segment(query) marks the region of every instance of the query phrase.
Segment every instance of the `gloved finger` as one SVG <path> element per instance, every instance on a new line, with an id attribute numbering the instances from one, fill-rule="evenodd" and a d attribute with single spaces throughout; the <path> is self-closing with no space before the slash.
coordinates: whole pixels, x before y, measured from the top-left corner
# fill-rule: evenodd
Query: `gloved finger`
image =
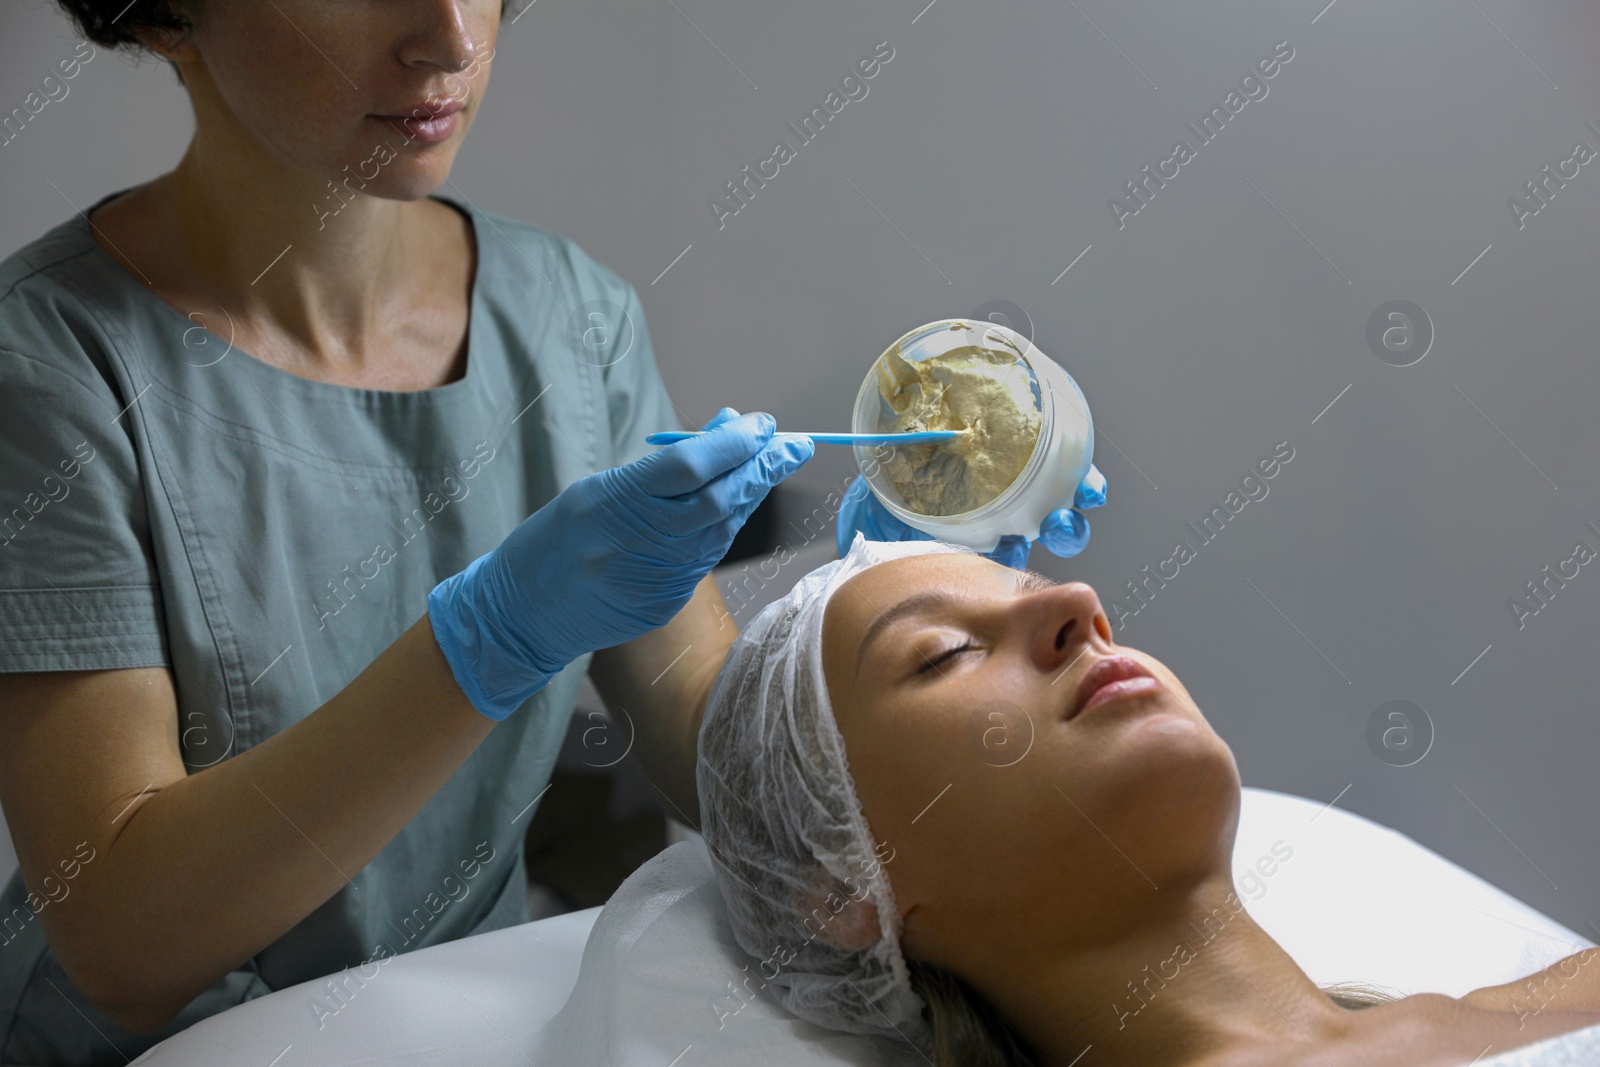
<path id="1" fill-rule="evenodd" d="M 1016 535 L 1005 535 L 997 544 L 995 548 L 984 554 L 996 563 L 1018 570 L 1025 569 L 1032 544 L 1029 540 Z"/>
<path id="2" fill-rule="evenodd" d="M 782 469 L 789 467 L 789 474 L 810 457 L 793 462 L 803 450 L 783 439 L 792 435 L 781 435 L 749 465 L 770 461 L 773 471 L 771 484 L 764 484 L 758 479 L 750 479 L 739 493 L 739 502 L 728 508 L 726 513 L 714 518 L 709 524 L 672 538 L 672 543 L 684 551 L 683 561 L 690 564 L 701 563 L 708 569 L 715 566 L 727 552 L 737 534 L 772 488 L 787 475 Z M 731 472 L 723 478 L 730 478 L 739 472 Z M 768 461 L 768 452 L 773 454 Z"/>
<path id="3" fill-rule="evenodd" d="M 815 442 L 805 434 L 775 434 L 757 455 L 718 481 L 726 485 L 723 506 L 731 512 L 741 507 L 754 508 L 771 489 L 790 476 L 811 459 L 815 451 Z"/>
<path id="4" fill-rule="evenodd" d="M 841 558 L 848 554 L 850 544 L 863 518 L 869 516 L 866 498 L 872 495 L 862 476 L 857 475 L 842 498 L 840 510 L 836 517 L 835 528 L 836 551 Z"/>
<path id="5" fill-rule="evenodd" d="M 724 406 L 700 428 L 704 431 L 708 431 L 741 415 L 735 408 Z"/>
<path id="6" fill-rule="evenodd" d="M 859 475 L 847 492 L 836 525 L 836 544 L 841 556 L 847 553 L 856 532 L 860 531 L 867 540 L 887 542 L 932 538 L 928 535 L 908 525 L 888 511 L 863 478 Z"/>
<path id="7" fill-rule="evenodd" d="M 1072 506 L 1079 509 L 1089 509 L 1101 506 L 1106 502 L 1107 483 L 1103 475 L 1092 463 L 1089 470 L 1076 489 Z"/>
<path id="8" fill-rule="evenodd" d="M 738 416 L 716 426 L 699 436 L 669 445 L 631 465 L 645 492 L 654 497 L 674 497 L 693 492 L 719 476 L 738 467 L 759 453 L 772 437 L 776 425 L 772 415 L 757 412 Z"/>
<path id="9" fill-rule="evenodd" d="M 1040 543 L 1056 556 L 1068 559 L 1084 550 L 1090 538 L 1090 526 L 1087 518 L 1079 510 L 1059 509 L 1049 514 L 1041 525 Z"/>
<path id="10" fill-rule="evenodd" d="M 708 528 L 741 511 L 747 516 L 774 486 L 799 469 L 814 453 L 814 443 L 805 435 L 782 434 L 775 436 L 751 459 L 714 479 L 698 490 L 668 504 L 662 523 L 663 529 L 671 535 L 680 536 Z"/>
<path id="11" fill-rule="evenodd" d="M 807 436 L 795 434 L 779 434 L 772 437 L 763 449 L 751 459 L 709 483 L 697 496 L 710 503 L 714 511 L 706 520 L 707 524 L 742 509 L 752 510 L 774 486 L 788 477 L 811 459 L 815 449 L 814 442 Z"/>
<path id="12" fill-rule="evenodd" d="M 891 542 L 928 537 L 908 526 L 888 511 L 873 492 L 863 476 L 858 475 L 846 492 L 836 523 L 836 546 L 841 557 L 847 554 L 856 532 L 860 531 L 867 540 Z"/>

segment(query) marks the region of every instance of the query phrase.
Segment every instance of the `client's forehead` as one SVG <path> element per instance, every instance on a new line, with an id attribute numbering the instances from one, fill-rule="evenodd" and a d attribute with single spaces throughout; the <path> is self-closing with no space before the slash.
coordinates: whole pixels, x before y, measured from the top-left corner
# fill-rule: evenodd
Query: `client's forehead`
<path id="1" fill-rule="evenodd" d="M 944 552 L 917 555 L 884 562 L 855 575 L 838 588 L 830 599 L 824 614 L 824 645 L 842 641 L 853 648 L 863 631 L 880 615 L 908 596 L 933 591 L 984 596 L 1009 592 L 1017 581 L 1015 572 L 977 554 Z"/>

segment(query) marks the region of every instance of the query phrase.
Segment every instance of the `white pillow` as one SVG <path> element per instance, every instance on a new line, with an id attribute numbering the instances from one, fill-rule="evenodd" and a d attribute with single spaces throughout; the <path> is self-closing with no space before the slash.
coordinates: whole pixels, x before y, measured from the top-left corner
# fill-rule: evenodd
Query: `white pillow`
<path id="1" fill-rule="evenodd" d="M 737 946 L 702 838 L 697 839 L 672 845 L 632 874 L 600 913 L 585 949 L 578 981 L 565 1007 L 551 1020 L 530 1058 L 533 1063 L 659 1067 L 678 1063 L 809 1067 L 813 1065 L 923 1064 L 923 1057 L 910 1046 L 829 1031 L 794 1017 L 759 991 L 762 983 L 756 964 Z"/>

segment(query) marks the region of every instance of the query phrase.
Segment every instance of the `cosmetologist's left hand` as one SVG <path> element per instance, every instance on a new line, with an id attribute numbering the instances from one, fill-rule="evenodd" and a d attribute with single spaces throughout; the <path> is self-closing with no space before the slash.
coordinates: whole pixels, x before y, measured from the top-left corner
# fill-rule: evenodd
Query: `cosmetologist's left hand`
<path id="1" fill-rule="evenodd" d="M 887 511 L 868 487 L 863 477 L 858 475 L 847 490 L 837 522 L 836 539 L 841 556 L 847 552 L 857 530 L 870 540 L 891 541 L 932 539 L 928 534 L 906 525 Z M 1081 552 L 1090 540 L 1090 525 L 1083 511 L 1102 506 L 1106 501 L 1106 478 L 1092 465 L 1076 489 L 1071 507 L 1054 510 L 1042 521 L 1039 542 L 1057 557 L 1069 558 Z M 985 555 L 996 562 L 1017 569 L 1025 568 L 1033 542 L 1017 536 L 1007 536 Z"/>

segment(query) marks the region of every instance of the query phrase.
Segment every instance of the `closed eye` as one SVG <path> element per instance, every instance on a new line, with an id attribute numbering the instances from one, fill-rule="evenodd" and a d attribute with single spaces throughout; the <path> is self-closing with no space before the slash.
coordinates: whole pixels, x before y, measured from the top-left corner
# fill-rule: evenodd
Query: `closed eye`
<path id="1" fill-rule="evenodd" d="M 958 646 L 950 648 L 927 660 L 917 671 L 917 675 L 923 675 L 935 670 L 941 665 L 958 654 L 971 650 L 974 646 L 970 640 Z"/>

